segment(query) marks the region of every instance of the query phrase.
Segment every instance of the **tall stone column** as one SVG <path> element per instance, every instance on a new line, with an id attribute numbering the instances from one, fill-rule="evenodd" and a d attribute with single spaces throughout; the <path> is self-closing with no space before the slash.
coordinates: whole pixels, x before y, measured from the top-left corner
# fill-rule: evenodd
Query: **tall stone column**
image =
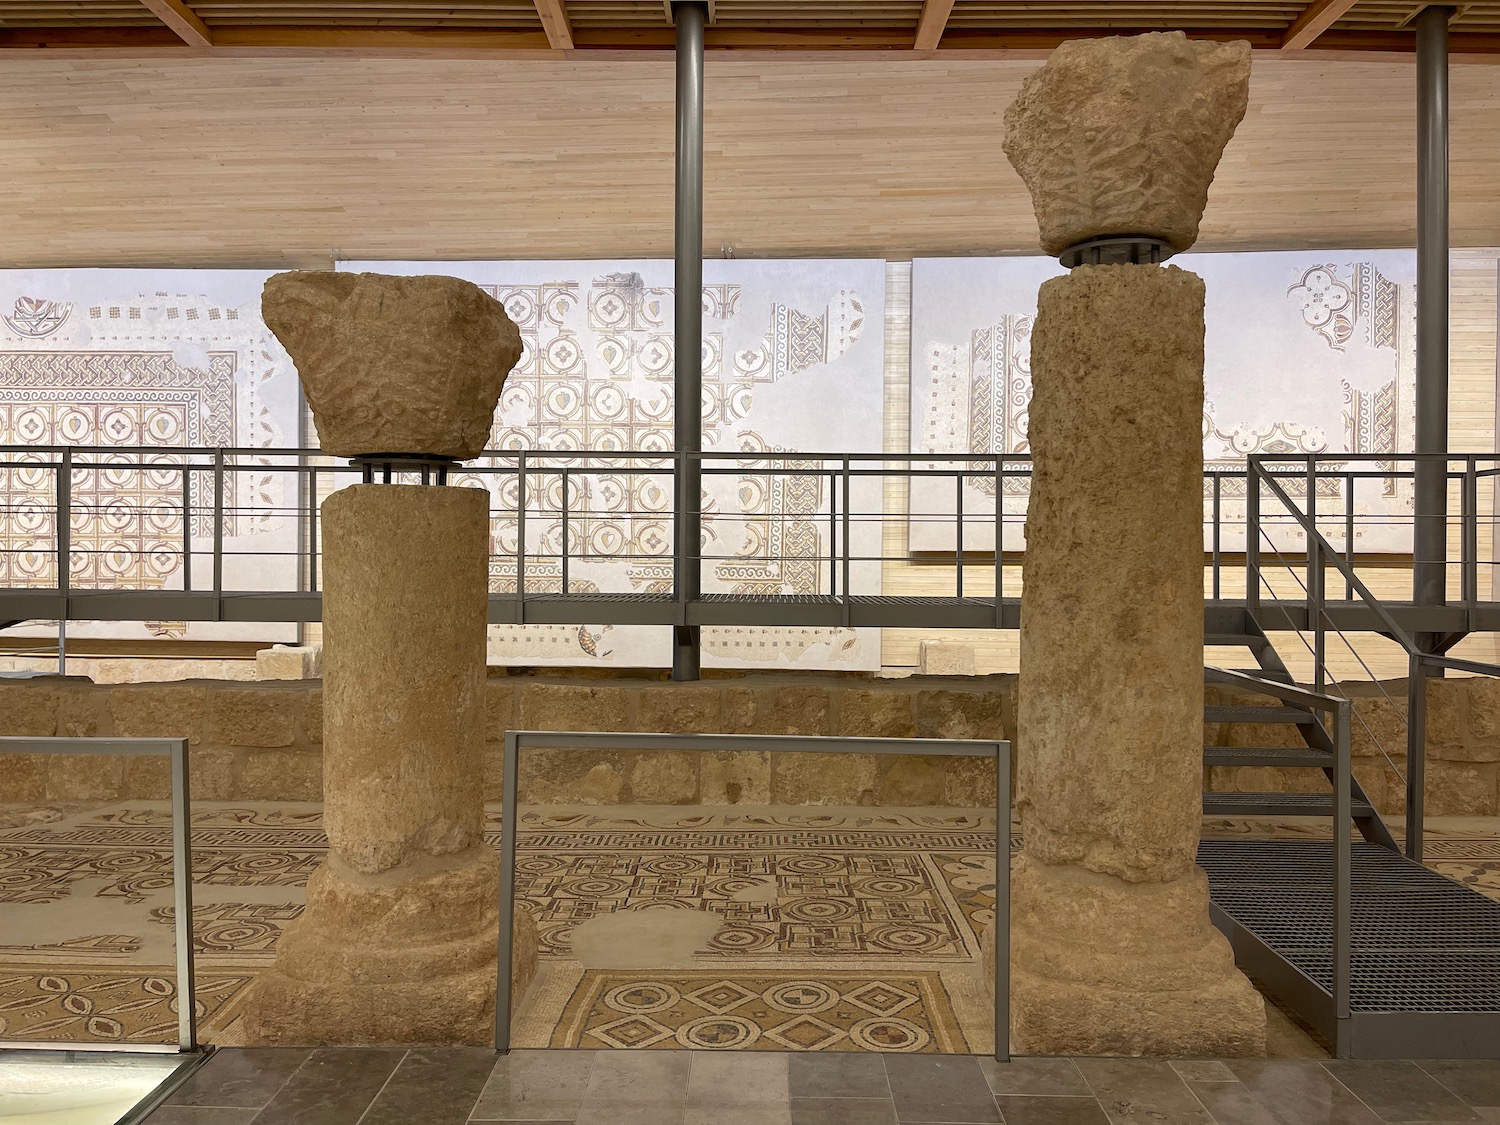
<path id="1" fill-rule="evenodd" d="M 1178 33 L 1069 42 L 1028 80 L 1007 115 L 1005 150 L 1032 193 L 1045 249 L 1073 269 L 1041 287 L 1032 344 L 1033 395 L 1029 425 L 1033 462 L 1021 635 L 1018 789 L 1024 848 L 1014 870 L 1012 1045 L 1018 1053 L 1223 1056 L 1264 1053 L 1264 1002 L 1234 964 L 1228 942 L 1209 922 L 1207 881 L 1195 864 L 1201 819 L 1203 582 L 1202 500 L 1203 282 L 1190 272 L 1154 263 L 1194 242 L 1214 169 L 1247 104 L 1249 45 L 1193 42 Z"/>
<path id="2" fill-rule="evenodd" d="M 307 908 L 278 942 L 274 969 L 260 978 L 247 1004 L 246 1025 L 252 1042 L 268 1044 L 487 1044 L 493 1041 L 498 861 L 482 837 L 481 769 L 489 527 L 487 492 L 469 488 L 363 483 L 337 491 L 323 504 L 324 782 L 329 855 L 309 881 Z M 267 322 L 297 363 L 324 449 L 339 456 L 397 455 L 441 465 L 478 455 L 504 379 L 520 354 L 520 336 L 500 305 L 475 286 L 451 278 L 302 273 L 268 280 L 262 304 Z"/>

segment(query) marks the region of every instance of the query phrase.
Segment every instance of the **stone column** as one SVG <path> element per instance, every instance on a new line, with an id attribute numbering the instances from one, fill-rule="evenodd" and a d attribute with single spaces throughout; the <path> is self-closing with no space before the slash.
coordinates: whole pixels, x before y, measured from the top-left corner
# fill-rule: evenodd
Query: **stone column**
<path id="1" fill-rule="evenodd" d="M 363 483 L 333 493 L 323 505 L 325 710 L 324 783 L 329 856 L 309 880 L 307 910 L 280 938 L 274 969 L 259 979 L 246 1007 L 250 1041 L 267 1044 L 487 1044 L 493 1041 L 498 860 L 482 838 L 481 758 L 484 734 L 485 627 L 488 589 L 488 493 L 470 488 Z M 519 334 L 498 303 L 470 284 L 450 279 L 321 274 L 282 274 L 266 283 L 265 318 L 298 364 L 324 448 L 337 455 L 396 454 L 438 462 L 475 456 L 482 446 L 503 380 L 520 353 Z"/>
<path id="2" fill-rule="evenodd" d="M 1247 106 L 1249 45 L 1193 42 L 1178 34 L 1069 42 L 1027 81 L 1007 116 L 1006 151 L 1033 195 L 1045 249 L 1075 268 L 1042 286 L 1032 345 L 1033 396 L 1028 430 L 1034 458 L 1022 620 L 1018 790 L 1024 849 L 1014 868 L 1012 1048 L 1019 1053 L 1223 1056 L 1264 1053 L 1264 1002 L 1234 964 L 1228 942 L 1209 922 L 1207 880 L 1194 863 L 1201 822 L 1203 578 L 1202 539 L 1203 281 L 1189 272 L 1152 263 L 1193 243 L 1218 158 Z"/>

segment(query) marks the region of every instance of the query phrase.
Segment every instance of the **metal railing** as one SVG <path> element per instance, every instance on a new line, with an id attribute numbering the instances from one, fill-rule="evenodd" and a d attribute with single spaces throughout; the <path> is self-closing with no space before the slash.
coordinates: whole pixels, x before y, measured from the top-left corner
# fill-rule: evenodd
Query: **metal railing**
<path id="1" fill-rule="evenodd" d="M 0 737 L 0 753 L 148 756 L 168 755 L 171 780 L 171 816 L 176 986 L 178 1009 L 178 1041 L 177 1046 L 133 1043 L 111 1044 L 108 1049 L 131 1051 L 174 1050 L 189 1052 L 198 1050 L 192 910 L 192 869 L 188 741 L 184 739 L 150 738 L 117 738 L 11 737 Z M 101 1050 L 98 1043 L 0 1042 L 0 1047 L 54 1050 Z"/>
<path id="2" fill-rule="evenodd" d="M 1356 572 L 1352 552 L 1338 553 L 1317 528 L 1314 515 L 1300 509 L 1274 472 L 1267 472 L 1255 458 L 1248 464 L 1251 480 L 1247 561 L 1248 585 L 1247 608 L 1252 615 L 1262 611 L 1260 543 L 1267 535 L 1260 521 L 1261 489 L 1267 490 L 1306 537 L 1306 577 L 1302 583 L 1308 627 L 1314 634 L 1313 651 L 1315 688 L 1321 692 L 1328 683 L 1326 668 L 1328 628 L 1338 628 L 1329 614 L 1325 570 L 1331 564 L 1344 580 L 1350 601 L 1356 599 L 1377 619 L 1377 631 L 1400 646 L 1407 657 L 1406 771 L 1405 852 L 1420 863 L 1424 848 L 1426 682 L 1430 674 L 1451 670 L 1500 677 L 1500 665 L 1453 658 L 1421 646 Z M 1471 612 L 1478 609 L 1477 506 L 1478 480 L 1497 475 L 1497 470 L 1478 471 L 1475 457 L 1470 457 L 1461 476 L 1465 518 L 1460 560 L 1463 607 Z M 1309 466 L 1309 492 L 1312 496 L 1315 467 Z"/>
<path id="3" fill-rule="evenodd" d="M 992 758 L 996 772 L 995 922 L 994 1057 L 1001 1062 L 1009 1059 L 1010 837 L 1010 745 L 1007 741 L 910 738 L 869 738 L 810 736 L 656 734 L 650 733 L 596 733 L 511 730 L 504 738 L 495 1031 L 495 1047 L 502 1053 L 510 1051 L 519 761 L 522 749 L 578 750 L 583 749 L 635 749 L 716 752 L 858 753 L 888 755 Z"/>

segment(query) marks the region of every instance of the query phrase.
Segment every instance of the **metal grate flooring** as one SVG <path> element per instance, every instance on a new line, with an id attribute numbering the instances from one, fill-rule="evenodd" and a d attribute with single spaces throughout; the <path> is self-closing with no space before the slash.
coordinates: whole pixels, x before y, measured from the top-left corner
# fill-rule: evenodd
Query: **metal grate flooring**
<path id="1" fill-rule="evenodd" d="M 1356 842 L 1352 846 L 1352 956 L 1351 1009 L 1355 1012 L 1500 1012 L 1500 903 L 1375 844 Z M 1208 876 L 1214 904 L 1264 945 L 1325 989 L 1331 988 L 1333 842 L 1203 840 L 1198 859 Z"/>

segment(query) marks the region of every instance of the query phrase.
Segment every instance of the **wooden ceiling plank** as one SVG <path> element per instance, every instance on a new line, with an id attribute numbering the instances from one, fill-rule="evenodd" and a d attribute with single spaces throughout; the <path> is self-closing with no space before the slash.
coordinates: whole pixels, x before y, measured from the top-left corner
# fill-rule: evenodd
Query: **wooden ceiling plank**
<path id="1" fill-rule="evenodd" d="M 928 51 L 937 49 L 945 29 L 955 0 L 925 0 L 919 20 L 913 46 L 915 50 Z"/>
<path id="2" fill-rule="evenodd" d="M 1293 22 L 1283 36 L 1282 50 L 1299 50 L 1307 47 L 1353 7 L 1358 0 L 1313 0 Z"/>
<path id="3" fill-rule="evenodd" d="M 211 31 L 198 15 L 181 0 L 140 0 L 141 4 L 159 19 L 187 44 L 194 47 L 210 47 L 214 44 Z"/>
<path id="4" fill-rule="evenodd" d="M 572 31 L 564 0 L 534 0 L 537 13 L 540 18 L 550 46 L 556 50 L 572 50 L 574 46 Z"/>

